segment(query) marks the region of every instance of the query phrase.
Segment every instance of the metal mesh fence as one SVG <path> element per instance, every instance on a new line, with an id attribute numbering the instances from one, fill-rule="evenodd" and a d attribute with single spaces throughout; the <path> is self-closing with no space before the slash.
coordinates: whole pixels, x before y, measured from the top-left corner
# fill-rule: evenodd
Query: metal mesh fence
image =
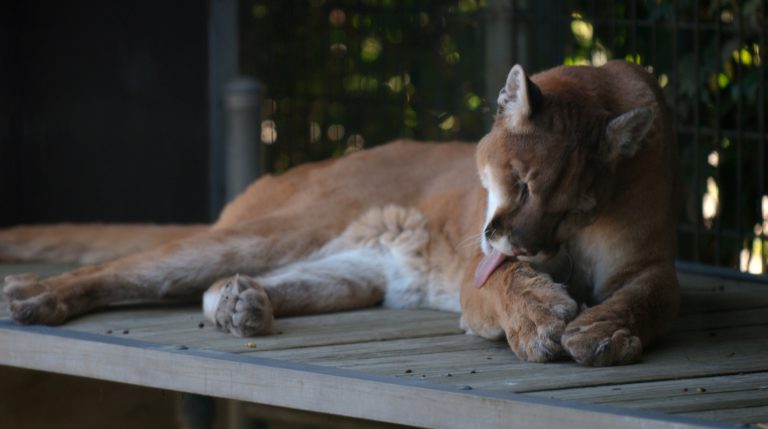
<path id="1" fill-rule="evenodd" d="M 760 274 L 765 273 L 768 250 L 768 198 L 766 194 L 765 66 L 766 0 L 638 1 L 533 1 L 467 0 L 432 2 L 409 0 L 348 0 L 273 1 L 243 0 L 240 11 L 241 71 L 257 77 L 268 86 L 267 99 L 264 105 L 262 131 L 267 171 L 279 172 L 300 162 L 336 156 L 403 136 L 427 140 L 477 140 L 487 129 L 493 110 L 485 91 L 494 67 L 508 68 L 511 64 L 493 63 L 497 43 L 510 51 L 510 57 L 531 72 L 560 64 L 600 64 L 619 57 L 645 66 L 658 80 L 675 115 L 680 151 L 683 189 L 678 238 L 679 259 Z M 498 33 L 488 31 L 491 21 L 500 19 L 500 10 L 511 40 L 498 40 Z"/>

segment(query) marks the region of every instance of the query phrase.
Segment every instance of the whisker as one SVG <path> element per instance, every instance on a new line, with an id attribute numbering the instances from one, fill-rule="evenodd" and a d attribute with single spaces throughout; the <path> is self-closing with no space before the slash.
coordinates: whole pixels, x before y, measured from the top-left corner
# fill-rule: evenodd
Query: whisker
<path id="1" fill-rule="evenodd" d="M 480 234 L 475 234 L 471 235 L 457 243 L 456 246 L 457 249 L 462 249 L 470 246 L 471 245 L 479 244 L 480 240 L 482 236 L 482 233 L 478 233 Z"/>

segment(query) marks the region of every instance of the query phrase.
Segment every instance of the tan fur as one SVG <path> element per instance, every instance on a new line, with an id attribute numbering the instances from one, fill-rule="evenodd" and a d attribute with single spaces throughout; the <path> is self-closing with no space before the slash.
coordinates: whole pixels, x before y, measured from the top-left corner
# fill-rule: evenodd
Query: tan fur
<path id="1" fill-rule="evenodd" d="M 93 264 L 110 261 L 154 247 L 166 242 L 177 240 L 187 236 L 207 230 L 209 225 L 159 225 L 81 224 L 59 224 L 44 226 L 20 226 L 0 231 L 0 261 L 10 262 L 15 260 L 32 261 L 55 261 L 64 263 Z"/>
<path id="2" fill-rule="evenodd" d="M 128 300 L 185 299 L 196 296 L 213 283 L 205 295 L 205 314 L 221 328 L 239 336 L 269 333 L 273 317 L 349 309 L 382 303 L 392 306 L 458 310 L 461 293 L 462 326 L 484 337 L 504 336 L 520 359 L 545 362 L 567 353 L 582 364 L 605 365 L 637 361 L 644 346 L 667 329 L 677 309 L 677 284 L 673 268 L 672 188 L 674 177 L 673 153 L 661 99 L 653 79 L 640 68 L 623 62 L 612 62 L 601 68 L 558 68 L 527 78 L 518 65 L 499 96 L 500 108 L 493 128 L 478 146 L 456 143 L 432 144 L 400 141 L 331 161 L 300 166 L 280 176 L 261 178 L 228 205 L 214 226 L 183 231 L 184 238 L 157 238 L 141 253 L 45 279 L 27 275 L 7 277 L 4 291 L 14 319 L 20 323 L 59 323 L 93 309 Z M 0 230 L 0 256 L 19 259 L 49 258 L 93 261 L 123 255 L 106 247 L 101 251 L 64 244 L 86 232 L 45 235 L 46 230 Z M 481 289 L 473 287 L 472 277 L 481 257 L 495 248 L 510 256 Z M 487 194 L 477 177 L 478 168 L 485 186 L 494 188 L 494 213 L 487 210 Z M 592 306 L 579 314 L 577 300 Z"/>

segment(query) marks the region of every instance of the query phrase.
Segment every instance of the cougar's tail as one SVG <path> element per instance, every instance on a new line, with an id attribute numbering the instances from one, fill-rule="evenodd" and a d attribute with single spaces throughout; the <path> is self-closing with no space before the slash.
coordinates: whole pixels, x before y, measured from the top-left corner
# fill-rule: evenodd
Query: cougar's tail
<path id="1" fill-rule="evenodd" d="M 19 226 L 0 230 L 0 261 L 9 262 L 37 261 L 88 264 L 105 262 L 155 247 L 165 243 L 206 231 L 209 225 L 168 225 L 116 224 L 57 224 L 55 225 Z"/>

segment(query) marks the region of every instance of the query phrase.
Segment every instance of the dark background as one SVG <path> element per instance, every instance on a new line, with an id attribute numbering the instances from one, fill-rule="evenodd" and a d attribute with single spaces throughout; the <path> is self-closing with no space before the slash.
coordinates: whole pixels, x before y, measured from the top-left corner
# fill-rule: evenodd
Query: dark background
<path id="1" fill-rule="evenodd" d="M 208 208 L 207 2 L 133 0 L 129 2 L 12 0 L 0 6 L 0 225 L 64 221 L 187 222 L 207 220 Z"/>

